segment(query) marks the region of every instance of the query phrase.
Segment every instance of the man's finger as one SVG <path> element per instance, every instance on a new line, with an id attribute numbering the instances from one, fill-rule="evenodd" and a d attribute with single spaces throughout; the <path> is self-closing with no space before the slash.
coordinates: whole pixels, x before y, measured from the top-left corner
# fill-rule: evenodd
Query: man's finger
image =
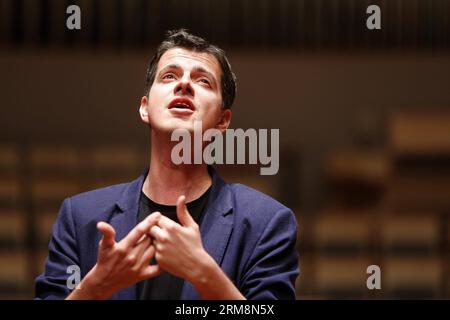
<path id="1" fill-rule="evenodd" d="M 103 235 L 103 236 L 101 240 L 100 245 L 102 248 L 110 248 L 114 246 L 116 242 L 115 241 L 115 236 L 116 234 L 114 229 L 112 226 L 105 222 L 100 222 L 97 224 L 97 228 Z"/>
<path id="2" fill-rule="evenodd" d="M 145 234 L 141 236 L 141 237 L 137 242 L 135 246 L 139 246 L 143 244 L 141 243 L 150 239 L 151 242 L 151 239 L 149 233 L 145 233 Z"/>
<path id="3" fill-rule="evenodd" d="M 135 245 L 141 238 L 144 234 L 148 233 L 151 227 L 156 224 L 161 215 L 159 212 L 154 212 L 147 217 L 141 222 L 132 230 L 129 233 L 122 241 L 125 246 L 127 247 L 131 247 Z"/>
<path id="4" fill-rule="evenodd" d="M 178 219 L 181 225 L 188 227 L 193 225 L 195 222 L 191 215 L 189 213 L 186 206 L 186 199 L 184 195 L 183 195 L 178 198 L 177 203 L 176 210 Z"/>
<path id="5" fill-rule="evenodd" d="M 147 279 L 155 277 L 159 275 L 161 271 L 161 270 L 158 264 L 154 264 L 156 265 L 150 265 L 145 268 L 143 272 L 143 279 Z"/>
<path id="6" fill-rule="evenodd" d="M 158 221 L 157 226 L 167 230 L 172 230 L 176 228 L 177 226 L 181 226 L 179 224 L 169 218 L 168 218 L 165 216 L 161 216 L 161 217 Z"/>
<path id="7" fill-rule="evenodd" d="M 156 241 L 161 242 L 165 242 L 168 238 L 168 233 L 164 230 L 159 227 L 160 226 L 154 225 L 150 230 L 150 234 Z"/>
<path id="8" fill-rule="evenodd" d="M 155 254 L 156 249 L 155 249 L 154 245 L 149 245 L 145 250 L 141 256 L 139 257 L 141 267 L 144 266 L 148 266 L 153 258 Z"/>
<path id="9" fill-rule="evenodd" d="M 137 261 L 140 261 L 142 257 L 145 252 L 151 245 L 153 241 L 152 240 L 150 237 L 151 236 L 145 236 L 145 238 L 139 242 L 133 250 L 136 250 L 136 253 Z"/>

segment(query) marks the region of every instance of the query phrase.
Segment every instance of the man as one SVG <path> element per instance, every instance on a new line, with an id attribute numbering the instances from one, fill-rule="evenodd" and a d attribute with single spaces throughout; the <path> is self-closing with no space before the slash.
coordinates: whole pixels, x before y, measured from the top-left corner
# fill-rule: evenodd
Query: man
<path id="1" fill-rule="evenodd" d="M 223 51 L 184 30 L 170 32 L 158 49 L 147 70 L 147 93 L 141 98 L 140 117 L 150 127 L 151 149 L 149 169 L 135 181 L 88 192 L 65 199 L 53 229 L 45 272 L 36 279 L 36 294 L 39 299 L 283 299 L 295 299 L 295 280 L 299 273 L 296 249 L 296 223 L 293 213 L 286 207 L 260 192 L 239 184 L 227 184 L 217 174 L 213 168 L 204 164 L 174 164 L 170 155 L 175 142 L 171 141 L 171 134 L 177 129 L 185 129 L 193 133 L 194 122 L 201 121 L 203 130 L 214 128 L 224 132 L 230 124 L 232 106 L 236 90 L 235 77 Z M 82 280 L 74 290 L 70 291 L 67 284 L 69 266 L 79 267 Z"/>

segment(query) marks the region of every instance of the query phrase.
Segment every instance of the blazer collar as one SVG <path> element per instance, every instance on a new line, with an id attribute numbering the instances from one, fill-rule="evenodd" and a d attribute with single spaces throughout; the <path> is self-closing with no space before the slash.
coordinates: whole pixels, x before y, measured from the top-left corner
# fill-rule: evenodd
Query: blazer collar
<path id="1" fill-rule="evenodd" d="M 233 207 L 231 195 L 228 184 L 219 176 L 216 170 L 213 166 L 208 166 L 208 171 L 212 178 L 212 183 L 211 190 L 208 202 L 208 207 L 210 207 L 217 211 L 222 213 L 222 215 L 226 215 L 230 213 Z M 131 209 L 137 209 L 139 205 L 140 194 L 143 184 L 148 173 L 148 167 L 143 173 L 143 174 L 133 181 L 127 186 L 119 200 L 115 201 L 118 208 L 123 212 L 129 211 Z"/>
<path id="2" fill-rule="evenodd" d="M 212 166 L 208 166 L 208 170 L 212 178 L 212 183 L 211 190 L 206 208 L 200 223 L 200 231 L 204 248 L 216 262 L 220 266 L 233 229 L 233 201 L 231 192 L 228 184 L 223 181 Z M 117 234 L 117 241 L 123 238 L 136 226 L 138 219 L 139 200 L 143 184 L 148 173 L 148 167 L 142 175 L 127 186 L 122 195 L 116 203 L 121 212 L 117 218 L 114 224 Z M 199 299 L 198 294 L 192 284 L 185 282 L 181 295 L 181 299 Z M 132 286 L 119 292 L 117 298 L 126 299 L 137 299 L 137 286 Z"/>
<path id="3" fill-rule="evenodd" d="M 138 221 L 139 201 L 143 183 L 148 171 L 147 169 L 140 177 L 128 184 L 121 196 L 116 202 L 116 205 L 119 209 L 119 214 L 116 215 L 111 222 L 116 231 L 116 241 L 120 241 L 136 226 Z M 113 299 L 126 300 L 134 300 L 138 298 L 138 285 L 133 285 L 116 293 L 113 297 Z"/>

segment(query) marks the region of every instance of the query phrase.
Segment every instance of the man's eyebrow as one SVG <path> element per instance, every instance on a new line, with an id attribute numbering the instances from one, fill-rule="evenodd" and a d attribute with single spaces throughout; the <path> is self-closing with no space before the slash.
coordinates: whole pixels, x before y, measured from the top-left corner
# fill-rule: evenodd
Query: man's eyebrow
<path id="1" fill-rule="evenodd" d="M 205 73 L 206 74 L 215 81 L 217 81 L 217 80 L 213 73 L 200 66 L 193 68 L 193 72 Z"/>
<path id="2" fill-rule="evenodd" d="M 210 78 L 216 82 L 217 82 L 217 80 L 213 73 L 201 66 L 198 66 L 193 68 L 192 72 L 203 73 L 209 76 Z M 160 75 L 166 71 L 172 69 L 174 69 L 179 70 L 183 68 L 178 64 L 170 64 L 162 68 L 158 73 L 158 75 Z"/>
<path id="3" fill-rule="evenodd" d="M 158 74 L 160 74 L 166 71 L 167 70 L 173 69 L 177 69 L 177 70 L 181 69 L 181 66 L 177 64 L 171 64 L 169 65 L 168 65 L 161 69 Z"/>

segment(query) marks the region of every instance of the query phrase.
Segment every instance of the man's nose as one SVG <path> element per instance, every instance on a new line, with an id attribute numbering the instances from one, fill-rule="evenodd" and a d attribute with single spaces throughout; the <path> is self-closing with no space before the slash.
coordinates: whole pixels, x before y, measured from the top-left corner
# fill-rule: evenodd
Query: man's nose
<path id="1" fill-rule="evenodd" d="M 178 83 L 175 88 L 174 91 L 175 94 L 179 94 L 188 95 L 194 96 L 194 90 L 191 84 L 190 79 L 184 78 L 182 78 Z"/>

